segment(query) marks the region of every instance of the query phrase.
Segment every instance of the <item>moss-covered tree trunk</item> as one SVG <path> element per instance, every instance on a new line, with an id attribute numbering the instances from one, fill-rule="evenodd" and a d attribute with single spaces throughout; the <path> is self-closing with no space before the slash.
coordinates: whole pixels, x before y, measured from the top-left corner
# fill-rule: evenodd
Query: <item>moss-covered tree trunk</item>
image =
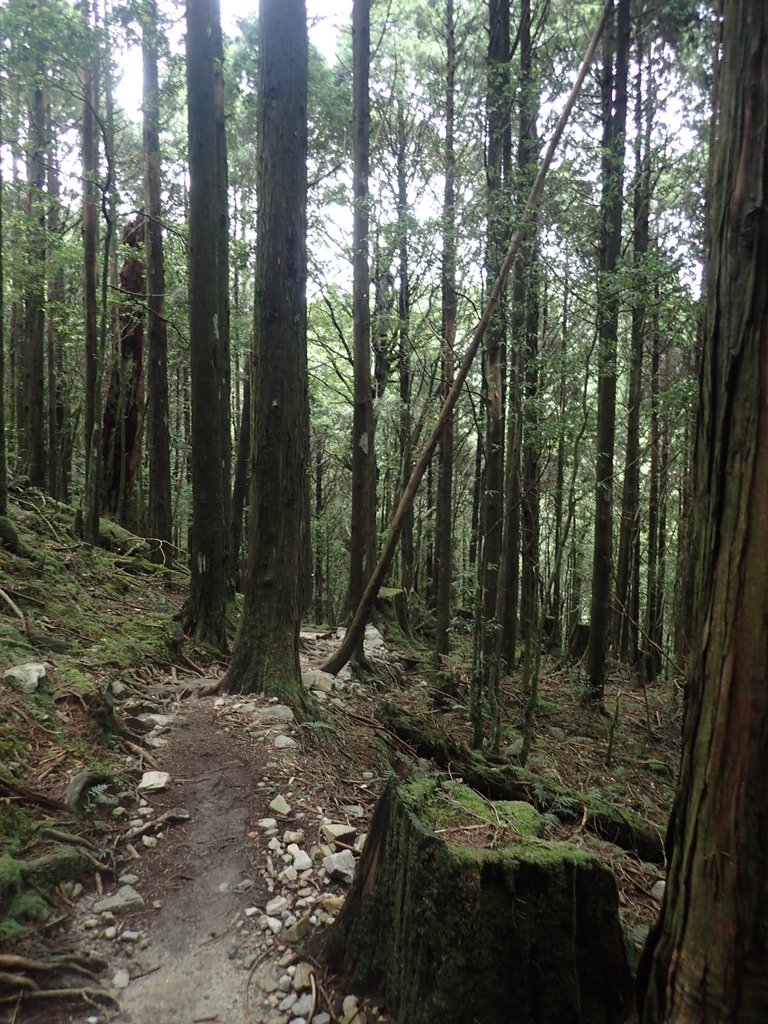
<path id="1" fill-rule="evenodd" d="M 763 0 L 725 0 L 723 55 L 711 217 L 712 236 L 695 461 L 694 527 L 695 541 L 694 613 L 690 635 L 695 644 L 689 669 L 681 776 L 670 828 L 671 851 L 666 891 L 659 924 L 649 940 L 640 981 L 641 1020 L 646 1024 L 698 1021 L 707 1024 L 757 1024 L 768 1019 L 768 817 L 766 813 L 765 774 L 768 763 L 768 572 L 768 285 L 765 272 L 768 247 L 768 9 Z"/>
<path id="2" fill-rule="evenodd" d="M 244 580 L 244 604 L 232 660 L 224 685 L 231 691 L 270 693 L 300 708 L 303 702 L 298 651 L 300 621 L 304 603 L 306 534 L 309 529 L 309 429 L 306 330 L 306 258 L 307 32 L 304 0 L 260 0 L 261 41 L 259 90 L 258 239 L 256 262 L 255 329 L 252 380 L 251 484 L 248 529 L 248 557 Z"/>
<path id="3" fill-rule="evenodd" d="M 428 782 L 400 788 L 391 783 L 377 806 L 353 886 L 329 939 L 325 952 L 332 966 L 345 972 L 356 991 L 377 992 L 401 1024 L 492 1024 L 503 1021 L 527 1024 L 620 1024 L 631 983 L 617 910 L 618 900 L 614 875 L 595 857 L 566 844 L 524 838 L 499 850 L 448 844 L 427 823 L 438 787 Z"/>

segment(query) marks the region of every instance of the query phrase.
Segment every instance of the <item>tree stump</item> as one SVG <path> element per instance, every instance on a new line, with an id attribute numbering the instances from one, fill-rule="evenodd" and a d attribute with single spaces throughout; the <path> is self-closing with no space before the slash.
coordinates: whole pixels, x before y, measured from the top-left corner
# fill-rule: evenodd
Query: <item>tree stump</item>
<path id="1" fill-rule="evenodd" d="M 632 984 L 617 910 L 618 900 L 614 874 L 593 855 L 569 845 L 531 838 L 531 816 L 484 800 L 466 787 L 453 785 L 447 793 L 431 780 L 402 786 L 390 783 L 377 806 L 352 888 L 323 951 L 330 966 L 345 973 L 355 991 L 378 994 L 402 1024 L 496 1024 L 500 1021 L 534 1024 L 620 1024 Z M 457 836 L 488 829 L 503 846 L 495 848 L 456 843 Z M 487 814 L 478 808 L 477 800 L 485 803 Z"/>

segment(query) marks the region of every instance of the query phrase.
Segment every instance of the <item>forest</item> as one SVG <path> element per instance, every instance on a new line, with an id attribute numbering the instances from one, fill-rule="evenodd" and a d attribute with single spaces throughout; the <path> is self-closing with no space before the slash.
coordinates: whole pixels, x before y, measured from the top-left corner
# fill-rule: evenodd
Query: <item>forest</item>
<path id="1" fill-rule="evenodd" d="M 0 727 L 0 938 L 0 1010 L 14 1020 L 396 1022 L 761 1022 L 768 1018 L 768 824 L 762 775 L 768 755 L 768 327 L 768 13 L 761 0 L 350 0 L 185 0 L 8 0 L 0 11 Z M 213 862 L 241 943 L 226 969 L 176 949 L 185 903 L 211 914 L 206 882 Z M 93 899 L 124 875 L 156 903 L 99 911 Z M 194 787 L 191 776 L 228 764 L 232 795 Z M 79 974 L 117 968 L 111 987 L 90 987 L 78 1009 Z M 169 964 L 143 965 L 142 942 L 177 958 L 175 989 Z M 107 944 L 76 956 L 54 928 Z M 156 888 L 183 863 L 191 873 L 173 899 Z M 214 854 L 219 814 L 228 852 Z M 227 871 L 255 876 L 238 891 Z"/>

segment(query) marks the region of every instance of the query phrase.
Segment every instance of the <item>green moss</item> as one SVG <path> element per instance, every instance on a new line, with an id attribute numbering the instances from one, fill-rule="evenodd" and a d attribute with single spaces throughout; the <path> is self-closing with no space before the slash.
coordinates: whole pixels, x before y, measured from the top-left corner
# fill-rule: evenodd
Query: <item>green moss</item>
<path id="1" fill-rule="evenodd" d="M 489 801 L 468 786 L 453 781 L 443 782 L 440 787 L 431 779 L 410 786 L 414 799 L 413 807 L 416 813 L 423 815 L 435 830 L 466 826 L 475 826 L 480 822 L 486 822 L 491 827 L 529 839 L 543 836 L 545 829 L 545 819 L 531 804 L 523 801 Z"/>
<path id="2" fill-rule="evenodd" d="M 19 853 L 34 830 L 34 824 L 22 810 L 12 805 L 0 806 L 0 849 L 5 854 Z M 0 892 L 3 887 L 2 875 L 0 875 Z"/>
<path id="3" fill-rule="evenodd" d="M 67 688 L 90 693 L 98 693 L 98 687 L 95 682 L 78 669 L 75 665 L 70 662 L 61 662 L 56 665 L 56 675 L 61 686 Z"/>

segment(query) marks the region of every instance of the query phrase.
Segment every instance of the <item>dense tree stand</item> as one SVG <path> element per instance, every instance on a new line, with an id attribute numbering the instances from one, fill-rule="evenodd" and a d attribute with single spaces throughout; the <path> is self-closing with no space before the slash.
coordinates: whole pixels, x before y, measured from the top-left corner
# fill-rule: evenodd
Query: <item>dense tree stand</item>
<path id="1" fill-rule="evenodd" d="M 378 991 L 403 1024 L 492 1024 L 503 1019 L 522 1024 L 620 1024 L 631 983 L 617 910 L 617 894 L 614 876 L 596 857 L 566 844 L 526 838 L 498 849 L 448 844 L 432 830 L 445 808 L 472 797 L 466 787 L 451 787 L 444 793 L 433 780 L 402 787 L 390 783 L 377 806 L 353 886 L 325 949 L 331 965 L 348 973 L 356 991 Z M 535 811 L 523 803 L 515 808 L 523 833 Z"/>

